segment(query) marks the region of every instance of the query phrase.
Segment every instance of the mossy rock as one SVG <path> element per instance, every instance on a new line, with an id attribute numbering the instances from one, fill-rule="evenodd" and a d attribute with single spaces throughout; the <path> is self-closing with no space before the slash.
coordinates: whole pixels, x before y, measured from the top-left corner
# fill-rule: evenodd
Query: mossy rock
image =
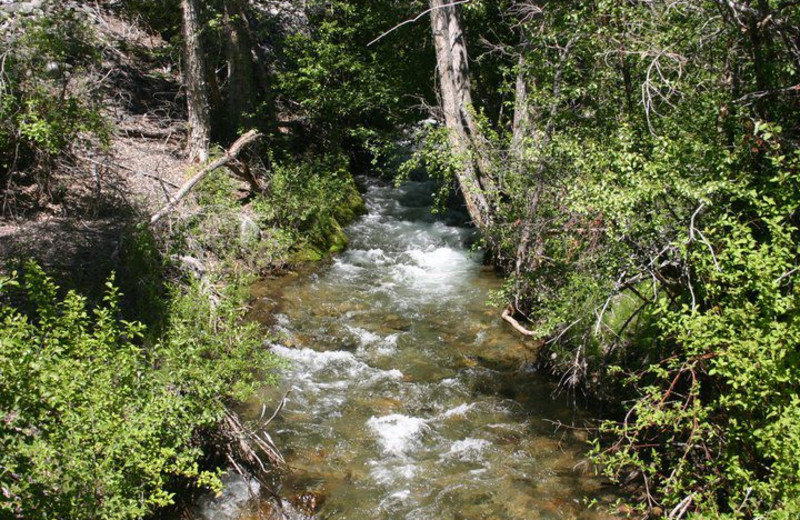
<path id="1" fill-rule="evenodd" d="M 356 219 L 357 217 L 366 213 L 366 204 L 363 198 L 355 186 L 351 185 L 350 188 L 344 198 L 343 203 L 334 211 L 334 216 L 338 222 L 346 225 Z"/>
<path id="2" fill-rule="evenodd" d="M 302 243 L 297 245 L 291 257 L 291 262 L 314 262 L 322 260 L 332 254 L 340 253 L 345 250 L 349 243 L 349 239 L 344 230 L 345 226 L 366 212 L 366 205 L 364 200 L 354 184 L 350 184 L 341 196 L 340 201 L 332 210 L 317 213 L 314 217 L 306 221 L 301 233 L 305 238 Z"/>
<path id="3" fill-rule="evenodd" d="M 349 239 L 344 231 L 343 226 L 349 223 L 367 210 L 364 200 L 354 186 L 348 192 L 343 203 L 328 215 L 317 215 L 311 222 L 306 231 L 307 238 L 307 244 L 298 251 L 298 258 L 306 258 L 310 261 L 320 260 L 325 256 L 341 252 L 346 249 Z"/>
<path id="4" fill-rule="evenodd" d="M 326 242 L 327 248 L 330 253 L 337 253 L 343 251 L 349 243 L 349 239 L 338 220 L 330 218 L 323 227 L 326 235 Z"/>
<path id="5" fill-rule="evenodd" d="M 292 263 L 315 262 L 325 259 L 326 253 L 312 245 L 308 244 L 305 244 L 296 251 L 291 254 L 290 259 Z"/>

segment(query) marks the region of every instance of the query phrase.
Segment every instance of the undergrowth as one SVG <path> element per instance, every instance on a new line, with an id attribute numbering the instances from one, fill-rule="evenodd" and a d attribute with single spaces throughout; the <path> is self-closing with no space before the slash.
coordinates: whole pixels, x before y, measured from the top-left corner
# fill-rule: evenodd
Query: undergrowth
<path id="1" fill-rule="evenodd" d="M 21 272 L 6 273 L 0 279 L 0 427 L 0 482 L 2 486 L 0 513 L 31 519 L 60 518 L 140 518 L 155 509 L 172 503 L 174 479 L 189 480 L 199 486 L 220 490 L 219 471 L 201 468 L 202 444 L 197 432 L 216 427 L 230 402 L 248 397 L 256 384 L 270 383 L 282 363 L 262 346 L 263 336 L 257 325 L 242 322 L 241 290 L 234 284 L 220 294 L 213 305 L 197 282 L 169 288 L 165 333 L 153 335 L 142 322 L 122 319 L 121 296 L 113 277 L 106 283 L 106 293 L 100 305 L 88 306 L 86 298 L 72 290 L 61 296 L 58 286 L 35 263 L 28 263 Z"/>

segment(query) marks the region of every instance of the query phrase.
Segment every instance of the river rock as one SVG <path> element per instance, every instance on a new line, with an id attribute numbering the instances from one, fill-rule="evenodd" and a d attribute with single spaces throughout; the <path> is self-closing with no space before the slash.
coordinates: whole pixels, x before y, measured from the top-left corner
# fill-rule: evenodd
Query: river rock
<path id="1" fill-rule="evenodd" d="M 383 324 L 386 329 L 390 331 L 395 331 L 406 332 L 411 329 L 411 323 L 410 321 L 395 314 L 391 314 L 385 317 L 384 324 Z"/>
<path id="2" fill-rule="evenodd" d="M 326 498 L 324 494 L 318 491 L 306 491 L 293 496 L 290 501 L 293 506 L 301 513 L 307 515 L 314 515 L 319 511 L 324 503 Z"/>
<path id="3" fill-rule="evenodd" d="M 240 219 L 240 241 L 243 246 L 251 246 L 257 243 L 261 240 L 261 230 L 257 223 L 249 217 L 243 214 Z"/>

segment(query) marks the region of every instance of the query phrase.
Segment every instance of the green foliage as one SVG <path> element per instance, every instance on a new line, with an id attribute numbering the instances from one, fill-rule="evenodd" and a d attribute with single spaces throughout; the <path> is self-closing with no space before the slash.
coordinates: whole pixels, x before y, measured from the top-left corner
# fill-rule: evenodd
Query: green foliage
<path id="1" fill-rule="evenodd" d="M 429 29 L 425 23 L 406 26 L 401 34 L 393 34 L 368 47 L 381 31 L 415 15 L 424 2 L 399 3 L 385 0 L 343 0 L 329 1 L 313 0 L 306 3 L 305 12 L 308 18 L 308 30 L 288 35 L 280 48 L 276 89 L 279 102 L 303 117 L 303 124 L 306 129 L 305 140 L 321 144 L 329 153 L 339 147 L 351 153 L 365 146 L 364 131 L 371 136 L 376 129 L 389 134 L 398 123 L 412 121 L 419 116 L 406 109 L 410 97 L 424 95 L 430 90 L 429 78 L 433 65 L 430 54 L 424 51 L 424 43 L 429 37 Z"/>
<path id="2" fill-rule="evenodd" d="M 269 376 L 278 364 L 263 347 L 255 325 L 241 325 L 236 300 L 227 298 L 214 308 L 195 286 L 173 295 L 167 336 L 155 343 L 145 342 L 146 330 L 140 323 L 120 320 L 119 295 L 111 279 L 103 304 L 91 310 L 83 297 L 72 291 L 60 299 L 57 286 L 34 264 L 29 264 L 21 280 L 15 275 L 0 280 L 4 305 L 0 311 L 0 445 L 0 483 L 3 491 L 0 508 L 4 515 L 28 518 L 140 518 L 158 507 L 173 503 L 170 485 L 175 478 L 189 479 L 200 485 L 220 486 L 216 473 L 201 470 L 198 463 L 202 454 L 196 433 L 212 427 L 221 419 L 227 399 L 245 397 L 259 374 Z"/>
<path id="3" fill-rule="evenodd" d="M 348 239 L 342 228 L 364 211 L 364 204 L 342 154 L 305 158 L 296 163 L 294 158 L 279 160 L 271 158 L 272 169 L 261 173 L 265 184 L 265 192 L 253 194 L 244 207 L 235 194 L 235 184 L 227 171 L 212 172 L 198 187 L 200 208 L 176 227 L 171 248 L 174 255 L 193 255 L 199 259 L 222 263 L 226 270 L 238 270 L 237 263 L 245 266 L 253 272 L 270 271 L 288 264 L 304 261 L 317 261 L 346 247 Z"/>
<path id="4" fill-rule="evenodd" d="M 61 155 L 80 145 L 81 139 L 93 135 L 105 140 L 108 131 L 98 106 L 96 96 L 89 87 L 87 74 L 98 60 L 97 46 L 91 29 L 78 11 L 53 3 L 47 3 L 43 15 L 14 18 L 3 24 L 0 35 L 9 51 L 4 54 L 2 72 L 0 76 L 0 174 L 4 180 L 14 172 L 32 168 L 38 173 L 37 180 L 46 191 L 53 162 Z"/>
<path id="5" fill-rule="evenodd" d="M 435 196 L 433 211 L 440 212 L 444 209 L 456 180 L 456 173 L 461 166 L 462 158 L 457 157 L 452 151 L 447 129 L 443 127 L 430 122 L 424 122 L 422 126 L 417 128 L 411 137 L 416 146 L 409 157 L 400 163 L 394 180 L 398 184 L 415 176 L 422 174 L 437 181 L 439 189 Z"/>
<path id="6" fill-rule="evenodd" d="M 220 168 L 210 172 L 196 188 L 195 191 L 198 196 L 198 201 L 202 206 L 229 209 L 237 207 L 238 203 L 235 191 L 236 186 L 229 171 L 225 168 Z M 216 159 L 212 156 L 210 160 Z"/>
<path id="7" fill-rule="evenodd" d="M 364 210 L 364 204 L 347 169 L 347 164 L 341 156 L 324 156 L 307 159 L 298 164 L 281 162 L 275 162 L 266 193 L 257 197 L 253 204 L 253 209 L 261 226 L 280 229 L 283 234 L 288 234 L 295 245 L 293 249 L 300 254 L 298 259 L 318 260 L 327 253 L 341 251 L 348 242 L 341 227 L 350 222 Z"/>
<path id="8" fill-rule="evenodd" d="M 165 328 L 169 301 L 166 283 L 168 266 L 162 257 L 158 242 L 148 229 L 137 228 L 127 230 L 123 233 L 119 249 L 119 261 L 116 270 L 116 282 L 121 293 L 120 307 L 123 315 L 126 319 L 139 321 L 146 325 L 152 337 L 160 335 Z"/>
<path id="9" fill-rule="evenodd" d="M 473 71 L 482 140 L 500 190 L 486 241 L 511 276 L 498 299 L 529 319 L 541 338 L 549 338 L 547 356 L 569 385 L 589 385 L 626 405 L 619 412 L 624 422 L 606 421 L 592 458 L 616 480 L 639 483 L 642 513 L 662 511 L 705 518 L 796 517 L 800 494 L 797 465 L 799 378 L 797 266 L 800 262 L 798 208 L 800 117 L 795 88 L 799 74 L 797 52 L 784 34 L 795 34 L 800 12 L 773 1 L 754 4 L 623 2 L 600 0 L 575 5 L 516 3 L 517 25 L 496 30 L 492 58 L 481 57 Z M 521 143 L 512 140 L 510 113 L 520 108 L 513 97 L 518 77 L 528 87 L 524 107 L 530 119 Z M 465 26 L 487 37 L 486 23 L 495 16 L 489 2 L 478 2 L 464 13 Z M 448 165 L 445 141 L 432 139 L 419 151 L 433 165 Z"/>
<path id="10" fill-rule="evenodd" d="M 627 424 L 605 423 L 604 430 L 621 439 L 609 449 L 597 448 L 596 455 L 611 475 L 640 467 L 670 505 L 692 496 L 692 509 L 707 517 L 747 517 L 768 512 L 774 518 L 794 518 L 800 506 L 797 453 L 800 376 L 798 360 L 800 295 L 792 278 L 796 273 L 799 231 L 795 216 L 799 201 L 795 189 L 787 193 L 784 187 L 796 183 L 800 156 L 796 151 L 785 154 L 774 135 L 769 160 L 764 166 L 773 189 L 754 189 L 752 182 L 736 185 L 730 197 L 740 209 L 721 208 L 718 217 L 698 231 L 704 239 L 688 242 L 683 257 L 693 268 L 694 299 L 689 295 L 677 306 L 666 298 L 660 299 L 660 331 L 673 342 L 672 356 L 629 379 L 641 391 Z M 663 447 L 657 452 L 638 448 L 650 443 Z"/>

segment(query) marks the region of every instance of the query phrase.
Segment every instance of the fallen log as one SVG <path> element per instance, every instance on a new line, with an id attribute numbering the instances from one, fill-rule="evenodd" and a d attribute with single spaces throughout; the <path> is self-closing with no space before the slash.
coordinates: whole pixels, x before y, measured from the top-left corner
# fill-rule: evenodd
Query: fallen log
<path id="1" fill-rule="evenodd" d="M 185 134 L 185 130 L 181 128 L 161 128 L 155 129 L 151 128 L 129 127 L 118 127 L 118 132 L 128 138 L 149 139 L 169 139 L 173 137 L 183 136 Z"/>
<path id="2" fill-rule="evenodd" d="M 166 215 L 173 210 L 182 199 L 186 197 L 193 187 L 212 171 L 227 165 L 236 159 L 240 152 L 247 146 L 258 139 L 261 135 L 255 130 L 250 130 L 235 141 L 228 151 L 221 157 L 215 160 L 203 168 L 194 176 L 184 184 L 173 198 L 160 210 L 150 218 L 150 225 L 154 225 Z"/>

